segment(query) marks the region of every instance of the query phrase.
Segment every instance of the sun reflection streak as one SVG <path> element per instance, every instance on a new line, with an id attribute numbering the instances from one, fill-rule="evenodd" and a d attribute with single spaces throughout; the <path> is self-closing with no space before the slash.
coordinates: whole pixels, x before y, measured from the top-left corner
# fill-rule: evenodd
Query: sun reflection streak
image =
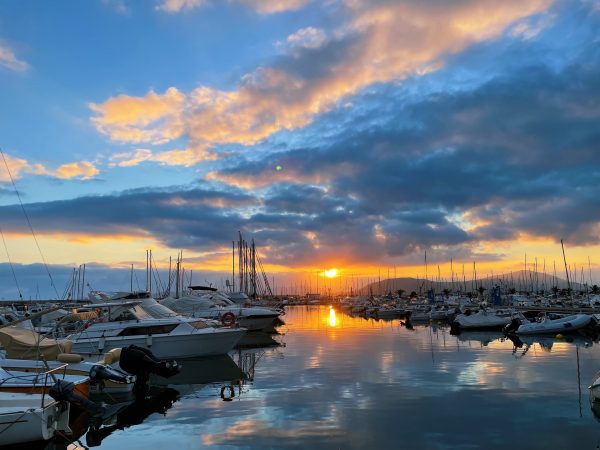
<path id="1" fill-rule="evenodd" d="M 338 323 L 335 310 L 331 305 L 329 308 L 329 326 L 332 327 L 336 327 Z"/>

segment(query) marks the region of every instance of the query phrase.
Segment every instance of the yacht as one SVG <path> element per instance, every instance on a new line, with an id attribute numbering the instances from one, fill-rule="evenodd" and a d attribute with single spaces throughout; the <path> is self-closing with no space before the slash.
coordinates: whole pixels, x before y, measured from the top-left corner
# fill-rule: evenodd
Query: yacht
<path id="1" fill-rule="evenodd" d="M 224 293 L 216 291 L 208 291 L 191 285 L 189 291 L 183 296 L 177 299 L 170 297 L 161 300 L 161 305 L 185 316 L 218 320 L 228 325 L 235 321 L 242 327 L 252 331 L 273 329 L 275 320 L 283 313 L 279 310 L 265 307 L 253 306 L 245 306 L 230 299 Z"/>
<path id="2" fill-rule="evenodd" d="M 66 336 L 66 339 L 73 342 L 71 351 L 75 353 L 102 353 L 115 348 L 128 346 L 132 344 L 148 349 L 159 359 L 172 359 L 225 354 L 231 350 L 246 332 L 246 328 L 213 327 L 204 320 L 184 318 L 170 311 L 171 317 L 153 317 L 141 305 L 141 300 L 135 301 L 121 301 L 110 303 L 98 303 L 90 306 L 100 313 L 98 319 L 87 323 L 84 329 L 79 332 Z"/>

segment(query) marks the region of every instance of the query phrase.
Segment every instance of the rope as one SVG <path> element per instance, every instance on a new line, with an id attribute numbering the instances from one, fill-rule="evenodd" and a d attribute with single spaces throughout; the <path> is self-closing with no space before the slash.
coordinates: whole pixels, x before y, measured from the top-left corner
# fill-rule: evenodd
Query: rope
<path id="1" fill-rule="evenodd" d="M 1 226 L 0 228 L 0 235 L 1 235 L 4 247 L 10 267 L 16 286 L 19 293 L 19 297 L 21 300 L 23 299 L 21 290 L 20 289 L 14 269 L 8 250 L 4 235 Z"/>
<path id="2" fill-rule="evenodd" d="M 16 194 L 30 230 L 34 239 L 36 245 L 43 262 L 48 275 L 50 279 L 51 285 L 54 289 L 57 298 L 59 298 L 59 295 L 50 272 L 46 261 L 32 226 L 28 215 L 25 209 L 19 193 L 11 173 L 3 151 L 0 148 L 0 154 L 1 154 L 6 167 L 6 169 Z"/>

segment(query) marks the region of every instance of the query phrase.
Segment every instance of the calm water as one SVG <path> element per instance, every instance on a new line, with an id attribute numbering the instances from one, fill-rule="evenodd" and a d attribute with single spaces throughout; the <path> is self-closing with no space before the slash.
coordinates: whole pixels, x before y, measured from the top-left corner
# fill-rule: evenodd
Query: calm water
<path id="1" fill-rule="evenodd" d="M 115 406 L 124 408 L 110 422 L 86 433 L 79 438 L 80 448 L 98 446 L 102 449 L 188 449 L 203 448 L 226 449 L 308 448 L 355 449 L 378 448 L 435 449 L 595 449 L 600 441 L 600 424 L 590 407 L 587 388 L 594 374 L 600 369 L 600 345 L 583 339 L 569 342 L 531 340 L 518 347 L 498 333 L 464 333 L 459 337 L 450 335 L 448 329 L 438 326 L 416 326 L 410 331 L 399 320 L 387 322 L 354 318 L 338 313 L 334 318 L 326 307 L 289 307 L 280 336 L 253 335 L 254 343 L 282 344 L 265 348 L 237 351 L 226 357 L 184 362 L 184 371 L 168 385 L 153 387 L 153 397 L 143 402 Z M 245 371 L 252 378 L 240 386 L 237 382 L 232 393 L 227 382 L 217 381 L 240 379 Z"/>

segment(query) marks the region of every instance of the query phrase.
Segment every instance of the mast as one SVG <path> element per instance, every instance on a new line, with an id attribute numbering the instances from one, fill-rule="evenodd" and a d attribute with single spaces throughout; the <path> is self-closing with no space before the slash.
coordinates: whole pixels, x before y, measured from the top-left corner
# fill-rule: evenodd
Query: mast
<path id="1" fill-rule="evenodd" d="M 571 298 L 571 287 L 569 275 L 564 248 L 563 240 L 561 238 L 561 244 L 564 262 L 567 280 L 568 286 L 569 295 Z"/>
<path id="2" fill-rule="evenodd" d="M 236 242 L 232 241 L 232 284 L 231 291 L 232 293 L 235 292 L 235 243 Z"/>

